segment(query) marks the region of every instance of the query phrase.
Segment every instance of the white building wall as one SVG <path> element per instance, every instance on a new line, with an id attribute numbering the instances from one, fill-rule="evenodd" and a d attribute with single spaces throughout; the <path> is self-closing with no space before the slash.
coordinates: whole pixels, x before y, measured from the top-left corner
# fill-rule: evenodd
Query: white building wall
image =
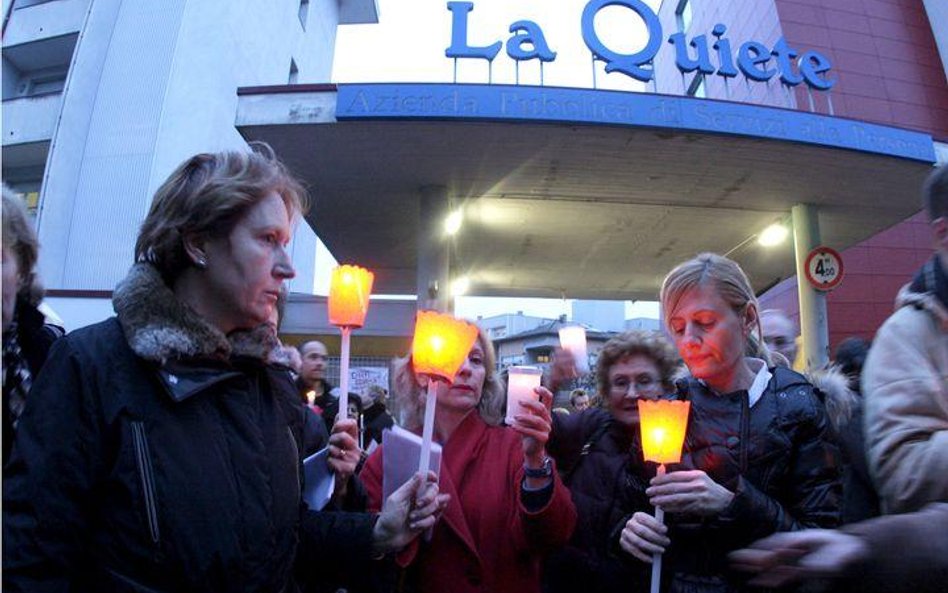
<path id="1" fill-rule="evenodd" d="M 625 301 L 594 300 L 575 300 L 572 305 L 572 322 L 584 324 L 601 331 L 623 331 L 625 327 Z"/>
<path id="2" fill-rule="evenodd" d="M 155 189 L 180 162 L 195 152 L 245 148 L 246 144 L 234 127 L 238 86 L 287 84 L 291 58 L 300 70 L 297 82 L 326 82 L 330 77 L 338 16 L 338 0 L 311 0 L 304 32 L 298 17 L 299 0 L 209 2 L 201 0 L 93 0 L 77 47 L 64 95 L 61 119 L 50 150 L 38 220 L 42 252 L 39 269 L 49 289 L 111 290 L 131 265 L 134 241 Z M 289 288 L 293 291 L 312 292 L 316 236 L 306 223 L 297 226 L 297 236 L 291 248 L 298 275 Z"/>

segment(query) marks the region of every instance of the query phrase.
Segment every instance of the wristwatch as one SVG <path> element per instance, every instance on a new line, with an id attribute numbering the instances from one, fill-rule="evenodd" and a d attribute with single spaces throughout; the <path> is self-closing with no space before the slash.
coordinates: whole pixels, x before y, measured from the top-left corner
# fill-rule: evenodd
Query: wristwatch
<path id="1" fill-rule="evenodd" d="M 524 477 L 537 479 L 542 478 L 550 478 L 553 474 L 553 467 L 551 457 L 545 457 L 541 468 L 531 468 L 524 465 Z"/>

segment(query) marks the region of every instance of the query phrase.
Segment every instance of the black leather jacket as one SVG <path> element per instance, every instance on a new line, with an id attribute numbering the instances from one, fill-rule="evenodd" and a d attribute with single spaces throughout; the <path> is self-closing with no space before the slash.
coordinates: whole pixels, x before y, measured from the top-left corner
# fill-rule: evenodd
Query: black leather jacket
<path id="1" fill-rule="evenodd" d="M 665 518 L 672 543 L 663 560 L 663 583 L 667 591 L 743 591 L 743 586 L 728 573 L 727 554 L 773 532 L 795 530 L 811 527 L 834 527 L 839 524 L 841 488 L 837 447 L 827 439 L 828 419 L 814 387 L 800 374 L 780 367 L 769 369 L 773 375 L 760 399 L 750 408 L 747 391 L 740 391 L 723 395 L 716 394 L 694 378 L 678 381 L 678 398 L 692 401 L 691 415 L 681 464 L 668 466 L 667 470 L 702 469 L 715 481 L 736 494 L 728 508 L 715 518 L 666 513 Z M 628 492 L 629 499 L 641 501 L 641 492 Z M 654 509 L 647 507 L 639 510 L 651 513 Z"/>

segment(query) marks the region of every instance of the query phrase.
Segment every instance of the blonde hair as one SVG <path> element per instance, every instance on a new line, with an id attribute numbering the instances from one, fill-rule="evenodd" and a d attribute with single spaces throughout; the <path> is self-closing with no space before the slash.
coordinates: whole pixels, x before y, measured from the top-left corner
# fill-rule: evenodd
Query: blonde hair
<path id="1" fill-rule="evenodd" d="M 402 425 L 409 430 L 419 430 L 422 426 L 426 391 L 420 386 L 412 366 L 411 356 L 395 359 L 393 366 L 393 408 Z M 477 408 L 478 413 L 486 423 L 494 426 L 499 425 L 503 417 L 506 400 L 505 386 L 495 368 L 496 359 L 493 347 L 482 331 L 478 329 L 478 342 L 484 353 L 485 376 L 480 399 Z"/>
<path id="2" fill-rule="evenodd" d="M 737 263 L 732 260 L 714 253 L 701 253 L 697 257 L 677 265 L 664 279 L 660 293 L 660 300 L 663 311 L 663 322 L 668 330 L 670 316 L 676 310 L 681 299 L 687 292 L 700 286 L 711 287 L 732 309 L 741 319 L 749 308 L 754 308 L 756 320 L 757 336 L 748 335 L 745 350 L 746 355 L 763 359 L 770 366 L 772 362 L 769 352 L 763 342 L 758 302 L 747 276 Z"/>
<path id="3" fill-rule="evenodd" d="M 660 332 L 649 332 L 637 330 L 631 330 L 618 335 L 610 339 L 599 352 L 597 363 L 596 374 L 599 394 L 603 401 L 607 401 L 610 390 L 609 372 L 612 366 L 626 357 L 637 355 L 646 356 L 654 362 L 659 372 L 662 385 L 666 391 L 672 391 L 674 379 L 680 365 L 681 360 L 674 346 Z"/>
<path id="4" fill-rule="evenodd" d="M 20 283 L 18 289 L 18 295 L 24 298 L 32 305 L 38 304 L 42 299 L 44 290 L 35 272 L 35 266 L 37 262 L 39 246 L 37 236 L 24 203 L 20 197 L 4 183 L 2 189 L 2 245 L 16 258 Z"/>
<path id="5" fill-rule="evenodd" d="M 220 237 L 228 235 L 246 212 L 272 192 L 279 193 L 291 218 L 305 212 L 307 200 L 305 189 L 277 158 L 269 146 L 262 143 L 252 143 L 249 151 L 232 151 L 197 154 L 181 164 L 157 190 L 136 242 L 134 259 L 154 263 L 169 284 L 192 263 L 186 252 L 183 239 L 186 235 L 193 234 Z"/>

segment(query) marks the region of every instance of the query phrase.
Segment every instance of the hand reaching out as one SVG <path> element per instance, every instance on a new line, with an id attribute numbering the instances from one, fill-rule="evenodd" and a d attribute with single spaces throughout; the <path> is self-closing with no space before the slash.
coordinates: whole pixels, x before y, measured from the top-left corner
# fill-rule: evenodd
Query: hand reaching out
<path id="1" fill-rule="evenodd" d="M 373 548 L 376 553 L 386 553 L 397 552 L 403 548 L 422 532 L 433 527 L 450 500 L 449 494 L 439 494 L 436 474 L 429 471 L 424 478 L 420 472 L 394 492 L 384 501 L 382 509 L 373 531 Z"/>

